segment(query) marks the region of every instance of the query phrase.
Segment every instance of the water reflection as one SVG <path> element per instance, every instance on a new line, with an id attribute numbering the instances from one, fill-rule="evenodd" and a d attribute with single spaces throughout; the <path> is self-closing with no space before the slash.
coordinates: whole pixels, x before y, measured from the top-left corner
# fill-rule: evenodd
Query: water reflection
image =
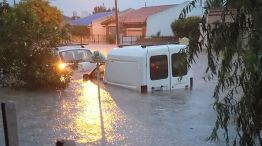
<path id="1" fill-rule="evenodd" d="M 118 141 L 124 140 L 124 137 L 115 133 L 118 133 L 113 130 L 120 125 L 121 121 L 123 122 L 125 118 L 119 109 L 109 93 L 105 89 L 100 89 L 101 95 L 101 100 L 98 97 L 97 85 L 91 81 L 83 82 L 79 79 L 80 88 L 76 88 L 75 91 L 78 96 L 77 97 L 76 105 L 70 105 L 75 106 L 76 112 L 72 118 L 72 122 L 69 126 L 72 131 L 77 135 L 76 139 L 77 143 L 87 143 L 100 144 L 104 145 L 106 143 L 112 143 L 116 140 Z M 66 104 L 62 108 L 70 108 Z"/>

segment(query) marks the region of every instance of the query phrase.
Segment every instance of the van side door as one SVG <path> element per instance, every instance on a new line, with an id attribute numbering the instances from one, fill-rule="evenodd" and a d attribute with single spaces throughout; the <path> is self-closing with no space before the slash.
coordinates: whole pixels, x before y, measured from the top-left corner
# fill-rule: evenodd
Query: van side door
<path id="1" fill-rule="evenodd" d="M 170 62 L 171 86 L 171 90 L 174 89 L 189 87 L 191 74 L 190 70 L 187 63 L 188 57 L 186 51 L 186 47 L 178 46 L 178 45 L 176 46 L 169 46 L 170 58 Z"/>
<path id="2" fill-rule="evenodd" d="M 170 70 L 169 68 L 170 64 L 169 57 L 170 59 L 168 47 L 166 46 L 152 46 L 147 48 L 147 81 L 148 91 L 168 90 L 170 90 Z"/>

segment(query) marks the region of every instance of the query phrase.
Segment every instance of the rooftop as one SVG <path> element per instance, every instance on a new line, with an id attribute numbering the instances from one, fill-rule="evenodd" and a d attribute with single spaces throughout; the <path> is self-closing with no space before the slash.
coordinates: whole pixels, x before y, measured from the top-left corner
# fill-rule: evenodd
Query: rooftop
<path id="1" fill-rule="evenodd" d="M 113 12 L 100 12 L 102 13 L 98 13 L 91 15 L 90 15 L 86 17 L 82 18 L 72 21 L 72 25 L 83 25 L 87 26 L 85 25 L 90 25 L 93 21 L 104 18 L 105 17 L 113 15 Z"/>
<path id="2" fill-rule="evenodd" d="M 119 21 L 125 24 L 141 23 L 145 23 L 147 18 L 148 17 L 156 13 L 163 11 L 172 7 L 177 6 L 175 5 L 161 5 L 159 6 L 143 7 L 139 9 L 132 11 L 121 16 L 120 15 Z"/>

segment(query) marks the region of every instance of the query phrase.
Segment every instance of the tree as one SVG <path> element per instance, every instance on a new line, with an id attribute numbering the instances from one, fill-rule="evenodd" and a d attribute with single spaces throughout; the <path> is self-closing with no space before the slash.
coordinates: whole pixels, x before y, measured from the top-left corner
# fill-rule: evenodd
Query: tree
<path id="1" fill-rule="evenodd" d="M 50 6 L 49 2 L 45 0 L 22 0 L 18 6 L 21 7 L 25 8 L 23 9 L 28 9 L 32 11 L 37 17 L 36 17 L 40 23 L 44 25 L 51 24 L 57 26 L 55 27 L 59 27 L 60 26 L 62 21 L 62 17 L 61 13 L 56 7 Z"/>
<path id="2" fill-rule="evenodd" d="M 200 32 L 199 27 L 199 23 L 201 23 L 201 18 L 199 17 L 187 17 L 189 18 L 175 20 L 171 25 L 172 30 L 175 36 L 179 38 L 187 37 L 189 40 L 189 48 L 192 48 L 189 50 L 190 52 L 189 54 L 190 58 L 193 58 L 194 53 L 196 50 L 194 49 L 198 48 Z"/>
<path id="3" fill-rule="evenodd" d="M 108 9 L 104 6 L 95 6 L 93 12 L 93 14 L 104 12 L 110 12 L 111 10 L 109 7 Z M 113 9 L 112 8 L 112 10 L 113 10 Z"/>
<path id="4" fill-rule="evenodd" d="M 183 37 L 188 37 L 188 38 L 193 35 L 196 34 L 197 34 L 198 39 L 199 37 L 199 23 L 201 22 L 201 18 L 199 17 L 188 17 L 188 18 L 176 20 L 173 23 L 172 21 L 171 27 L 173 32 L 175 36 L 182 38 Z"/>
<path id="5" fill-rule="evenodd" d="M 208 40 L 206 44 L 199 42 L 199 48 L 195 49 L 191 48 L 191 54 L 201 52 L 203 44 L 207 49 L 208 63 L 208 67 L 206 71 L 211 76 L 218 76 L 218 82 L 215 88 L 214 93 L 215 101 L 213 105 L 214 110 L 217 112 L 217 117 L 214 128 L 209 138 L 210 140 L 215 140 L 219 137 L 217 133 L 219 129 L 223 129 L 227 144 L 248 146 L 257 144 L 262 145 L 261 131 L 262 127 L 262 68 L 261 64 L 262 52 L 262 24 L 260 19 L 262 18 L 262 1 L 248 0 L 235 1 L 233 0 L 207 0 L 207 8 L 205 12 L 204 18 L 208 17 L 211 12 L 212 14 L 212 4 L 216 4 L 215 9 L 220 5 L 220 13 L 221 19 L 213 24 L 208 23 L 203 19 L 201 28 L 206 36 L 200 38 Z M 189 11 L 194 8 L 196 4 L 200 0 L 193 0 L 188 6 L 183 9 L 180 16 L 184 18 Z M 230 134 L 229 124 L 233 121 L 234 124 L 233 128 L 236 134 Z M 191 61 L 193 58 L 191 55 Z"/>
<path id="6" fill-rule="evenodd" d="M 7 13 L 5 13 L 1 16 L 0 23 L 0 68 L 3 68 L 6 72 L 6 76 L 8 76 L 9 82 L 13 84 L 11 85 L 16 87 L 37 88 L 61 88 L 66 87 L 70 80 L 70 75 L 67 71 L 62 73 L 58 71 L 55 65 L 57 61 L 52 49 L 59 45 L 61 41 L 65 39 L 67 33 L 62 29 L 60 28 L 58 23 L 47 23 L 46 18 L 43 22 L 44 17 L 39 16 L 45 16 L 33 10 L 38 7 L 43 8 L 42 4 L 47 7 L 45 1 L 41 1 L 44 3 L 39 3 L 32 8 L 26 7 L 31 3 L 35 3 L 35 1 L 29 0 L 28 1 L 24 1 L 13 8 L 8 9 Z M 52 9 L 47 8 L 48 11 L 53 10 L 57 12 L 45 12 L 43 13 L 50 14 L 59 13 L 59 11 L 52 8 Z M 49 16 L 51 21 L 52 16 Z"/>
<path id="7" fill-rule="evenodd" d="M 9 4 L 5 1 L 1 2 L 0 3 L 0 16 L 4 15 L 2 14 L 5 13 L 9 8 Z"/>

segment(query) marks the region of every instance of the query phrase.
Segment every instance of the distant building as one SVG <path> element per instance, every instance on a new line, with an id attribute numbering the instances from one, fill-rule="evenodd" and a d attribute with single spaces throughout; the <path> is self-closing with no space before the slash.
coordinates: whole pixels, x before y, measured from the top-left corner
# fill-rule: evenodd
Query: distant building
<path id="1" fill-rule="evenodd" d="M 113 15 L 109 17 L 108 18 L 101 22 L 101 26 L 102 24 L 106 29 L 106 36 L 115 36 L 116 34 L 116 26 L 115 19 L 115 15 Z M 123 11 L 119 12 L 118 17 L 119 15 L 119 20 L 121 23 L 121 17 L 122 19 L 123 15 L 127 15 L 126 14 L 131 12 L 135 10 L 130 8 L 128 9 L 127 9 Z M 122 27 L 120 25 L 120 31 Z M 120 33 L 122 32 L 121 30 Z"/>
<path id="2" fill-rule="evenodd" d="M 72 21 L 72 25 L 76 25 L 87 26 L 91 25 L 92 23 L 93 22 L 97 20 L 101 19 L 105 17 L 111 16 L 113 13 L 114 12 L 100 12 L 102 13 L 98 13 L 87 16 L 83 18 L 82 18 Z"/>
<path id="3" fill-rule="evenodd" d="M 185 3 L 175 5 L 160 12 L 152 14 L 153 15 L 148 16 L 146 21 L 147 23 L 146 32 L 146 36 L 153 36 L 159 33 L 160 33 L 161 36 L 173 36 L 173 33 L 171 27 L 172 22 L 179 19 L 179 16 L 181 12 L 189 3 L 190 2 L 183 2 Z M 203 14 L 202 13 L 203 10 L 201 6 L 196 6 L 196 7 L 192 9 L 192 11 L 187 14 L 187 17 L 192 16 L 197 16 L 202 17 Z"/>
<path id="4" fill-rule="evenodd" d="M 152 15 L 172 7 L 176 5 L 162 5 L 160 6 L 142 7 L 142 8 L 135 10 L 124 12 L 121 14 L 119 16 L 120 33 L 125 36 L 146 36 L 147 18 Z M 110 26 L 114 26 L 116 22 L 112 21 L 108 21 L 108 20 L 101 23 L 107 27 Z"/>
<path id="5" fill-rule="evenodd" d="M 179 18 L 179 14 L 180 14 L 182 10 L 189 2 L 184 2 L 186 3 L 179 4 L 167 5 L 153 6 L 143 7 L 139 9 L 135 10 L 131 10 L 120 12 L 119 17 L 119 23 L 120 33 L 124 36 L 134 36 L 149 37 L 155 35 L 156 35 L 159 31 L 161 36 L 171 36 L 173 35 L 171 27 L 171 23 Z M 101 23 L 103 25 L 109 29 L 107 29 L 110 33 L 110 28 L 114 27 L 115 25 L 115 20 L 114 16 L 110 17 Z M 201 6 L 197 6 L 187 15 L 190 16 L 202 16 L 202 8 Z"/>
<path id="6" fill-rule="evenodd" d="M 91 36 L 102 35 L 100 36 L 105 36 L 106 34 L 106 28 L 101 25 L 101 21 L 102 21 L 108 17 L 114 14 L 113 12 L 100 12 L 102 13 L 97 13 L 92 15 L 72 21 L 71 25 L 72 24 L 74 26 L 80 25 L 81 26 L 87 26 L 90 30 Z"/>

